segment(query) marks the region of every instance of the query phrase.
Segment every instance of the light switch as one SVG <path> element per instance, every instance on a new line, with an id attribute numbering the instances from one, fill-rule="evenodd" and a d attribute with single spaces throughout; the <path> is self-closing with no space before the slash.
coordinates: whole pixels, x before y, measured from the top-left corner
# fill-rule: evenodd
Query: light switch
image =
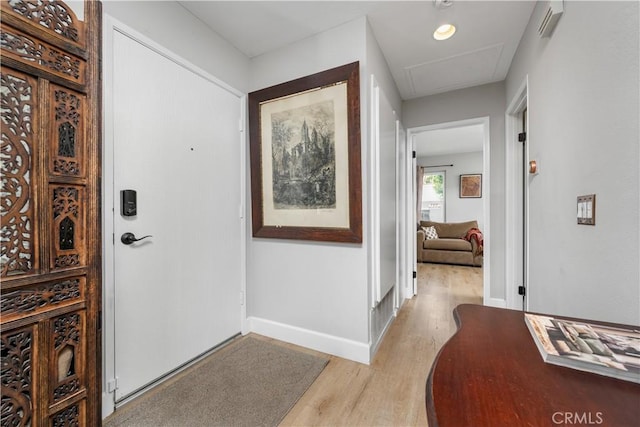
<path id="1" fill-rule="evenodd" d="M 590 195 L 578 196 L 577 201 L 577 223 L 583 225 L 595 225 L 595 193 Z"/>

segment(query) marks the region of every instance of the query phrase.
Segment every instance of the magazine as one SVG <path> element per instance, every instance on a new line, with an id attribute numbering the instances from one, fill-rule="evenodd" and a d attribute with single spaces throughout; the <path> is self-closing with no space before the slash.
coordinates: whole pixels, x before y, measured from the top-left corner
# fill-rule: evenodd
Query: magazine
<path id="1" fill-rule="evenodd" d="M 616 328 L 588 322 L 553 318 L 548 316 L 525 313 L 525 321 L 545 362 L 634 382 L 640 384 L 640 327 Z"/>

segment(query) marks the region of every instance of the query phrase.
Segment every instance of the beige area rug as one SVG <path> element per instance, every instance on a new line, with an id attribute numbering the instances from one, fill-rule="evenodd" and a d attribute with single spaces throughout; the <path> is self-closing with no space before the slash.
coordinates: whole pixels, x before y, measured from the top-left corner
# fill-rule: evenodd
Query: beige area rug
<path id="1" fill-rule="evenodd" d="M 154 426 L 188 427 L 207 426 L 277 426 L 288 412 L 314 381 L 328 363 L 327 359 L 296 351 L 256 338 L 246 337 L 205 359 L 174 380 L 153 390 L 119 409 L 105 420 L 103 427 Z"/>

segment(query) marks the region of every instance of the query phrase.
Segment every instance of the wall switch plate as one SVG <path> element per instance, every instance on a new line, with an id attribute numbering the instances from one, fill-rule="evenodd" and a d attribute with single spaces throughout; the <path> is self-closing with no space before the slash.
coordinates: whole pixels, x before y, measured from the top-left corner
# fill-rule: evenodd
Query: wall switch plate
<path id="1" fill-rule="evenodd" d="M 592 195 L 577 196 L 577 223 L 581 225 L 595 225 L 595 211 L 596 207 L 595 200 L 595 194 L 590 194 Z"/>

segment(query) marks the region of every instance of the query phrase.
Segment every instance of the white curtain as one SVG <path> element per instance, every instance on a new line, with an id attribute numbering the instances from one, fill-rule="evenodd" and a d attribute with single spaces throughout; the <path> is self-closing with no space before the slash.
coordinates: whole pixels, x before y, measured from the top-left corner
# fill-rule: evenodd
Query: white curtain
<path id="1" fill-rule="evenodd" d="M 416 219 L 418 224 L 420 223 L 421 217 L 422 198 L 423 186 L 423 182 L 424 168 L 421 166 L 417 166 L 416 179 Z"/>

